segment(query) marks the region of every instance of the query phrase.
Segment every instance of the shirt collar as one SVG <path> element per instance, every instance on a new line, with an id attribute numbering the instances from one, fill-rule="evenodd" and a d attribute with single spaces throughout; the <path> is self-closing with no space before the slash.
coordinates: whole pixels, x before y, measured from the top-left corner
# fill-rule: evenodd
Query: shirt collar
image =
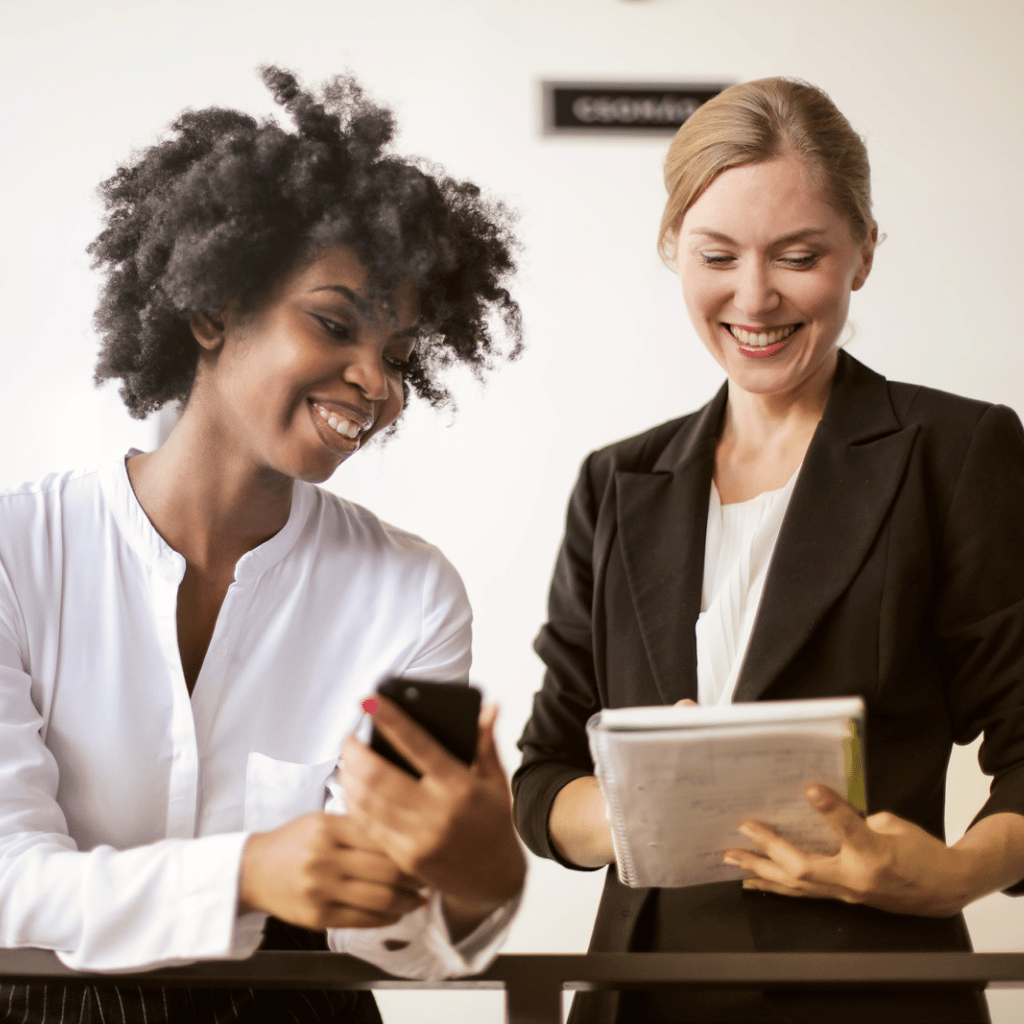
<path id="1" fill-rule="evenodd" d="M 169 546 L 156 530 L 136 497 L 127 473 L 126 458 L 141 452 L 133 447 L 125 455 L 105 460 L 99 468 L 102 491 L 122 534 L 141 560 L 163 575 L 180 582 L 185 570 L 185 561 L 182 555 Z M 282 529 L 266 541 L 242 556 L 236 566 L 235 581 L 256 578 L 283 559 L 293 547 L 309 519 L 315 496 L 315 486 L 297 480 L 293 486 L 292 501 L 288 520 Z"/>

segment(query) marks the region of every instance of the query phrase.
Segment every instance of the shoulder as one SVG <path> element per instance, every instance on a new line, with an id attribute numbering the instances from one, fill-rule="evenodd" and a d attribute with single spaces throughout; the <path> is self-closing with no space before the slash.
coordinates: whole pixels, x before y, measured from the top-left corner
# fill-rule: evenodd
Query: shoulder
<path id="1" fill-rule="evenodd" d="M 856 450 L 858 459 L 876 459 L 878 467 L 896 458 L 900 468 L 899 501 L 916 515 L 926 514 L 938 523 L 967 522 L 972 530 L 1000 509 L 1017 521 L 1024 501 L 1024 430 L 1016 413 L 1007 407 L 916 384 L 888 380 L 844 353 L 822 425 L 821 437 L 816 436 L 816 452 L 844 458 Z"/>
<path id="2" fill-rule="evenodd" d="M 1016 412 L 1007 406 L 991 403 L 920 385 L 886 381 L 894 414 L 903 428 L 914 428 L 919 432 L 921 448 L 933 459 L 946 464 L 954 473 L 971 458 L 1006 460 L 1021 463 L 1024 458 L 1024 429 Z"/>
<path id="3" fill-rule="evenodd" d="M 296 484 L 304 490 L 309 506 L 306 527 L 306 543 L 301 546 L 314 556 L 318 564 L 329 563 L 336 568 L 341 561 L 348 572 L 356 565 L 364 565 L 381 574 L 410 582 L 414 576 L 429 586 L 465 593 L 462 583 L 456 570 L 438 547 L 416 534 L 384 521 L 367 508 L 320 487 L 308 484 Z"/>
<path id="4" fill-rule="evenodd" d="M 823 421 L 839 436 L 858 444 L 900 431 L 911 430 L 916 435 L 918 452 L 953 466 L 978 444 L 984 446 L 993 438 L 999 445 L 1021 436 L 1021 425 L 1016 413 L 1007 407 L 916 384 L 888 380 L 844 352 L 841 356 L 833 391 Z"/>
<path id="5" fill-rule="evenodd" d="M 98 488 L 98 473 L 96 469 L 80 469 L 48 474 L 39 480 L 25 482 L 17 485 L 0 488 L 0 514 L 8 515 L 15 514 L 20 510 L 36 508 L 62 501 L 67 494 L 73 495 L 87 492 L 92 488 Z"/>
<path id="6" fill-rule="evenodd" d="M 66 547 L 69 524 L 88 533 L 89 541 L 79 549 L 92 554 L 99 548 L 99 530 L 94 528 L 102 517 L 102 501 L 97 473 L 93 471 L 71 471 L 51 474 L 39 480 L 0 490 L 0 621 L 16 627 L 26 614 L 31 616 L 30 608 L 44 606 L 57 600 L 67 558 Z M 22 627 L 18 632 L 25 639 L 28 635 Z"/>
<path id="7" fill-rule="evenodd" d="M 895 426 L 945 430 L 951 435 L 972 432 L 983 418 L 994 413 L 996 418 L 1016 419 L 1015 414 L 1008 408 L 924 385 L 890 380 L 842 350 L 836 376 L 830 407 L 835 404 L 839 415 L 853 421 L 859 421 L 875 415 L 881 405 L 895 417 Z M 830 418 L 831 408 L 826 410 L 826 418 Z"/>
<path id="8" fill-rule="evenodd" d="M 952 435 L 973 433 L 982 419 L 991 414 L 998 418 L 1016 419 L 1016 415 L 1006 407 L 921 385 L 886 380 L 886 384 L 894 412 L 903 426 L 914 425 Z"/>
<path id="9" fill-rule="evenodd" d="M 673 468 L 679 459 L 686 456 L 688 448 L 704 439 L 710 441 L 716 438 L 720 413 L 724 406 L 724 388 L 715 399 L 696 411 L 659 424 L 640 433 L 594 451 L 587 459 L 587 464 L 593 474 L 609 476 L 619 471 L 642 473 Z"/>
<path id="10" fill-rule="evenodd" d="M 69 517 L 78 520 L 95 513 L 101 501 L 101 490 L 98 471 L 94 470 L 75 470 L 50 474 L 37 481 L 32 481 L 0 490 L 0 542 L 5 547 L 17 548 L 29 542 L 38 552 L 41 545 L 54 540 L 54 526 Z"/>
<path id="11" fill-rule="evenodd" d="M 669 444 L 680 432 L 685 430 L 696 414 L 692 414 L 667 421 L 637 434 L 594 451 L 589 457 L 592 464 L 610 470 L 642 471 L 652 469 Z"/>
<path id="12" fill-rule="evenodd" d="M 439 552 L 435 546 L 416 534 L 390 524 L 365 507 L 318 486 L 298 483 L 296 487 L 305 489 L 310 508 L 310 520 L 327 535 L 322 539 L 352 546 L 356 545 L 398 555 L 431 556 Z"/>

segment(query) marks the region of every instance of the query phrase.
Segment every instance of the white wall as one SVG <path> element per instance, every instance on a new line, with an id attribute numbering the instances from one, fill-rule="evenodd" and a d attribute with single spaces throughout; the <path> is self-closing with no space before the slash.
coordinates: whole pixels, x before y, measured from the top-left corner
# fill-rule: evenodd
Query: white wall
<path id="1" fill-rule="evenodd" d="M 540 136 L 540 79 L 730 81 L 782 73 L 824 86 L 867 138 L 875 172 L 876 214 L 886 234 L 871 280 L 854 301 L 855 354 L 885 374 L 1009 404 L 1024 412 L 1024 348 L 1018 340 L 1024 150 L 1020 62 L 1024 8 L 1011 0 L 738 0 L 726 5 L 694 0 L 296 0 L 167 0 L 163 3 L 40 1 L 6 5 L 0 20 L 0 182 L 4 245 L 0 255 L 0 482 L 15 482 L 154 440 L 155 427 L 127 419 L 112 387 L 97 393 L 90 382 L 95 340 L 89 325 L 97 285 L 83 250 L 99 226 L 94 188 L 134 147 L 145 145 L 184 105 L 222 104 L 268 113 L 272 106 L 252 68 L 273 61 L 315 80 L 347 67 L 400 113 L 402 149 L 440 160 L 455 174 L 478 179 L 520 209 L 523 250 L 518 292 L 524 311 L 529 352 L 482 392 L 469 382 L 455 425 L 414 408 L 396 440 L 347 464 L 330 486 L 440 544 L 464 574 L 477 614 L 475 676 L 503 704 L 502 739 L 508 764 L 541 672 L 529 645 L 539 625 L 567 496 L 580 460 L 590 449 L 703 403 L 721 379 L 687 324 L 676 283 L 653 253 L 662 197 L 660 162 L 666 142 L 658 139 L 568 140 Z M 509 949 L 567 951 L 585 948 L 599 878 L 537 863 Z M 500 1020 L 499 994 L 383 994 L 387 1021 Z M 970 918 L 978 949 L 1022 949 L 1021 905 L 996 895 L 973 908 Z M 967 759 L 957 758 L 950 819 L 962 830 L 986 785 Z M 1021 1019 L 1022 996 L 995 993 L 996 1019 Z"/>

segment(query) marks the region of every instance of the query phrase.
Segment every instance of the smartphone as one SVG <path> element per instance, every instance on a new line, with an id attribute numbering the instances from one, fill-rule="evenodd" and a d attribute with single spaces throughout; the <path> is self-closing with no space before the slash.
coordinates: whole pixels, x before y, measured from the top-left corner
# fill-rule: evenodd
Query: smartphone
<path id="1" fill-rule="evenodd" d="M 379 685 L 376 691 L 389 699 L 451 753 L 469 766 L 475 757 L 479 715 L 482 701 L 481 691 L 476 687 L 460 683 L 427 682 L 401 678 L 391 678 Z M 373 728 L 369 745 L 371 749 L 418 779 L 422 774 L 399 754 L 378 730 Z"/>

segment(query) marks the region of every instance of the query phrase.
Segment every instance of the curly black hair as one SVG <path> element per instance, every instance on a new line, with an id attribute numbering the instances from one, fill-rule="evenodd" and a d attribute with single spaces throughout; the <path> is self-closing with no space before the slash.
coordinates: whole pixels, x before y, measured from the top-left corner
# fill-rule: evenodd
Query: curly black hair
<path id="1" fill-rule="evenodd" d="M 172 124 L 171 137 L 148 148 L 99 187 L 107 210 L 105 228 L 87 249 L 107 277 L 94 322 L 102 340 L 94 381 L 121 379 L 120 393 L 132 415 L 141 419 L 170 401 L 186 402 L 195 377 L 198 349 L 188 322 L 195 312 L 217 312 L 236 300 L 243 310 L 255 306 L 284 275 L 329 246 L 348 245 L 367 268 L 371 292 L 385 300 L 400 282 L 412 280 L 419 289 L 422 334 L 406 377 L 406 386 L 435 406 L 451 403 L 443 372 L 458 362 L 480 376 L 502 358 L 516 359 L 522 347 L 520 309 L 503 284 L 515 270 L 511 212 L 502 203 L 486 199 L 475 184 L 451 179 L 425 162 L 400 158 L 389 151 L 395 129 L 393 113 L 369 100 L 352 76 L 338 76 L 323 85 L 318 94 L 302 88 L 294 74 L 275 67 L 261 68 L 262 79 L 296 124 L 295 132 L 230 109 L 187 110 Z M 502 325 L 503 339 L 492 328 Z"/>

